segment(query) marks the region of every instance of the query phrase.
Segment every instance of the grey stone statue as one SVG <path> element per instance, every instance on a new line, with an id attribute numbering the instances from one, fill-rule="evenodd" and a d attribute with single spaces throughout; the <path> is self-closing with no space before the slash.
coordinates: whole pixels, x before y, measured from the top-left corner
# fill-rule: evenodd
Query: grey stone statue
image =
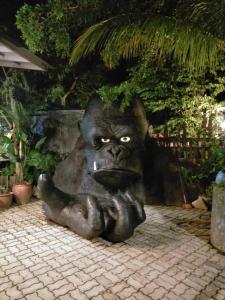
<path id="1" fill-rule="evenodd" d="M 174 197 L 173 188 L 170 184 L 170 180 L 174 176 L 173 172 L 166 171 L 169 161 L 168 156 L 162 155 L 161 150 L 149 139 L 148 130 L 148 124 L 142 104 L 138 101 L 133 101 L 132 105 L 122 113 L 117 104 L 106 108 L 99 99 L 92 99 L 89 104 L 80 125 L 80 136 L 72 153 L 57 166 L 53 181 L 48 175 L 41 175 L 38 181 L 39 197 L 45 201 L 44 207 L 47 217 L 58 224 L 69 227 L 73 231 L 85 238 L 89 239 L 99 236 L 111 242 L 120 242 L 132 237 L 135 228 L 146 219 L 143 205 L 146 201 L 146 197 L 154 199 L 163 197 L 162 193 L 163 187 L 167 186 L 170 190 L 168 197 Z M 168 176 L 166 185 L 162 181 Z"/>

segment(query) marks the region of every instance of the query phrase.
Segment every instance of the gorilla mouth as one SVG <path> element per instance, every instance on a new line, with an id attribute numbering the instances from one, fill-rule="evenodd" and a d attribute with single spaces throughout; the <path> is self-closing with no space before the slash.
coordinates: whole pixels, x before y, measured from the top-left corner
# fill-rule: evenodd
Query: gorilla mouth
<path id="1" fill-rule="evenodd" d="M 136 172 L 125 169 L 117 168 L 106 169 L 102 168 L 104 169 L 99 169 L 95 171 L 92 175 L 93 178 L 98 182 L 104 186 L 108 188 L 115 189 L 121 189 L 125 188 L 136 181 L 137 180 L 141 177 L 140 174 L 136 173 Z"/>

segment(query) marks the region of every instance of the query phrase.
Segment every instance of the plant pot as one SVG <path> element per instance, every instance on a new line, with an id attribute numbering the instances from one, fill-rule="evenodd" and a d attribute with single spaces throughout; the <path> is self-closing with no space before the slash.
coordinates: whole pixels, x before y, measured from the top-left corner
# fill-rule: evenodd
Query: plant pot
<path id="1" fill-rule="evenodd" d="M 17 184 L 13 185 L 12 189 L 16 203 L 20 205 L 28 203 L 32 195 L 32 184 L 30 183 L 24 183 L 20 184 Z"/>
<path id="2" fill-rule="evenodd" d="M 191 203 L 186 203 L 182 205 L 182 208 L 187 209 L 192 209 L 193 207 Z"/>
<path id="3" fill-rule="evenodd" d="M 14 193 L 10 192 L 5 194 L 0 194 L 0 208 L 9 208 L 12 202 L 13 194 Z"/>

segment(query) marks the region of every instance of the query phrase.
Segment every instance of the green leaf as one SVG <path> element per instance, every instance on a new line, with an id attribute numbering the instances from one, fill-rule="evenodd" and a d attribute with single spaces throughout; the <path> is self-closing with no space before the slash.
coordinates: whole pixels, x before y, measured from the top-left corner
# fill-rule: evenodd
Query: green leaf
<path id="1" fill-rule="evenodd" d="M 2 142 L 6 144 L 11 144 L 12 142 L 10 138 L 6 136 L 3 136 L 2 138 Z"/>
<path id="2" fill-rule="evenodd" d="M 40 150 L 46 139 L 46 137 L 41 138 L 37 143 L 36 142 L 35 149 L 36 149 Z"/>

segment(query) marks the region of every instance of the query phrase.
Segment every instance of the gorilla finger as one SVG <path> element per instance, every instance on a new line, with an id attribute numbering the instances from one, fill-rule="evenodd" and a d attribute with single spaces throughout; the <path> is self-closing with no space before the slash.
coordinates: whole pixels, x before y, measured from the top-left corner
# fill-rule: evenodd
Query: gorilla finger
<path id="1" fill-rule="evenodd" d="M 104 218 L 103 211 L 101 207 L 98 203 L 96 198 L 95 197 L 91 195 L 87 195 L 86 201 L 88 218 L 88 222 L 92 227 L 95 231 L 102 230 L 103 230 L 104 226 Z"/>
<path id="2" fill-rule="evenodd" d="M 128 211 L 132 210 L 131 209 L 129 206 L 129 203 L 126 201 L 125 200 L 121 195 L 116 195 L 112 197 L 112 199 L 113 205 L 117 212 L 121 214 L 121 212 Z"/>
<path id="3" fill-rule="evenodd" d="M 87 195 L 86 198 L 86 206 L 88 211 L 94 209 L 95 209 L 100 205 L 98 205 L 96 197 L 95 197 L 91 195 Z"/>
<path id="4" fill-rule="evenodd" d="M 136 205 L 136 202 L 141 202 L 139 201 L 138 201 L 136 197 L 134 197 L 127 189 L 127 192 L 126 190 L 124 195 L 129 201 L 129 202 L 135 205 Z"/>
<path id="5" fill-rule="evenodd" d="M 114 220 L 118 219 L 117 218 L 117 215 L 115 209 L 113 211 L 113 208 L 109 208 L 111 207 L 107 208 L 107 213 L 111 219 L 112 218 Z"/>
<path id="6" fill-rule="evenodd" d="M 41 174 L 38 179 L 38 183 L 37 184 L 38 188 L 40 188 L 44 187 L 44 186 L 49 184 L 50 183 L 51 185 L 51 180 L 49 176 L 46 174 Z"/>
<path id="7" fill-rule="evenodd" d="M 138 222 L 142 222 L 146 219 L 146 215 L 144 209 L 143 204 L 127 191 L 126 190 L 125 195 L 129 200 L 133 207 L 136 211 L 136 215 L 138 219 Z"/>
<path id="8" fill-rule="evenodd" d="M 51 179 L 49 175 L 47 174 L 40 174 L 38 180 L 43 181 L 41 182 L 47 181 L 51 181 Z"/>
<path id="9" fill-rule="evenodd" d="M 37 191 L 38 195 L 40 198 L 44 198 L 48 197 L 48 196 L 51 192 L 51 191 L 54 187 L 54 185 L 50 176 L 46 174 L 41 174 L 38 179 L 37 187 Z"/>

